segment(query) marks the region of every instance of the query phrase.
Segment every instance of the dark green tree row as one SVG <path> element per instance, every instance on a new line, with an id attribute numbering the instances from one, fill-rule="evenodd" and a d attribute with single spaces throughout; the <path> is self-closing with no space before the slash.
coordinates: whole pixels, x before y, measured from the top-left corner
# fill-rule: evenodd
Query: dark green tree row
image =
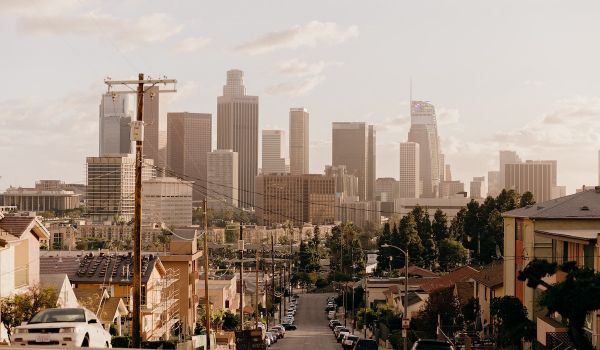
<path id="1" fill-rule="evenodd" d="M 359 238 L 361 231 L 357 226 L 352 223 L 343 223 L 332 227 L 331 234 L 327 238 L 325 244 L 329 251 L 330 269 L 332 272 L 332 279 L 339 280 L 347 280 L 355 276 L 362 274 L 365 268 L 365 258 L 364 251 Z"/>

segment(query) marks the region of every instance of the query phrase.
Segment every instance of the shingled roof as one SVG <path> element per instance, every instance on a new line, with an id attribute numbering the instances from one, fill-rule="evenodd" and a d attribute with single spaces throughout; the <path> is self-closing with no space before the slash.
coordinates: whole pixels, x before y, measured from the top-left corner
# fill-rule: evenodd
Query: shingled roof
<path id="1" fill-rule="evenodd" d="M 600 189 L 596 190 L 587 190 L 567 196 L 547 201 L 516 209 L 503 213 L 504 217 L 530 218 L 541 219 L 600 219 Z"/>
<path id="2" fill-rule="evenodd" d="M 476 282 L 480 283 L 489 288 L 494 288 L 503 285 L 504 269 L 502 262 L 495 262 L 485 266 L 485 267 L 472 277 Z"/>
<path id="3" fill-rule="evenodd" d="M 41 238 L 49 238 L 49 233 L 47 230 L 36 217 L 30 216 L 5 215 L 0 218 L 0 233 L 8 234 L 13 236 L 19 238 L 26 232 L 32 231 L 36 237 Z"/>
<path id="4" fill-rule="evenodd" d="M 429 280 L 422 284 L 421 287 L 425 292 L 429 293 L 434 290 L 453 286 L 457 282 L 461 282 L 466 281 L 474 276 L 479 271 L 469 266 L 464 266 L 449 272 L 449 273 L 438 278 Z"/>
<path id="5" fill-rule="evenodd" d="M 40 258 L 40 273 L 66 273 L 72 283 L 111 283 L 128 284 L 132 283 L 133 271 L 133 260 L 130 253 L 120 254 L 89 253 L 81 256 L 44 256 Z M 142 283 L 146 283 L 149 279 L 151 274 L 157 263 L 161 265 L 158 256 L 151 254 L 144 254 L 142 257 Z"/>

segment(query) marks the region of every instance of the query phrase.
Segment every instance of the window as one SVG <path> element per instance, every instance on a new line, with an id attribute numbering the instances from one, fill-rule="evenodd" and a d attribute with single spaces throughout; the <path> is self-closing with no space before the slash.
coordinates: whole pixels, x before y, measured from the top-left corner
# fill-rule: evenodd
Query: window
<path id="1" fill-rule="evenodd" d="M 146 287 L 147 286 L 143 285 L 141 287 L 141 305 L 146 305 L 147 299 L 146 291 Z"/>
<path id="2" fill-rule="evenodd" d="M 594 269 L 594 245 L 590 244 L 584 246 L 584 266 L 590 268 L 590 269 Z"/>

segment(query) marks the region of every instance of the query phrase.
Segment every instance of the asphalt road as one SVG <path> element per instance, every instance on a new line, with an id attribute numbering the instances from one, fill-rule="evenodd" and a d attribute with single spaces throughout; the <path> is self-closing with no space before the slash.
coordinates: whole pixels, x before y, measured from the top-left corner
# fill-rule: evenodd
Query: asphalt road
<path id="1" fill-rule="evenodd" d="M 271 346 L 270 349 L 275 350 L 341 350 L 342 348 L 340 344 L 336 342 L 332 333 L 328 326 L 328 321 L 324 310 L 328 294 L 300 294 L 299 303 L 295 318 L 295 323 L 298 329 L 295 331 L 287 331 L 284 338 Z"/>

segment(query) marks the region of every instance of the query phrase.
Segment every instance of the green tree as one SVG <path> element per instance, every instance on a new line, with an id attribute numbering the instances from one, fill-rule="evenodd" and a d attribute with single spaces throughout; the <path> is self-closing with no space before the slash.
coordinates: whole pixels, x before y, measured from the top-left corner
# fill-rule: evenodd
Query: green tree
<path id="1" fill-rule="evenodd" d="M 466 264 L 469 254 L 467 249 L 463 246 L 461 242 L 451 239 L 445 239 L 440 242 L 439 249 L 439 263 L 441 271 L 449 271 Z"/>
<path id="2" fill-rule="evenodd" d="M 526 206 L 535 204 L 536 202 L 533 195 L 530 191 L 524 192 L 520 199 L 519 203 L 519 207 L 524 207 Z"/>
<path id="3" fill-rule="evenodd" d="M 520 201 L 520 195 L 516 191 L 503 189 L 496 199 L 497 204 L 497 209 L 501 212 L 512 210 L 518 208 Z"/>
<path id="4" fill-rule="evenodd" d="M 383 227 L 381 234 L 379 235 L 377 244 L 378 246 L 377 265 L 376 274 L 381 275 L 383 271 L 387 269 L 391 252 L 389 248 L 382 247 L 382 245 L 387 244 L 391 244 L 391 240 L 392 234 L 389 222 L 386 222 Z"/>
<path id="5" fill-rule="evenodd" d="M 520 349 L 523 341 L 530 341 L 535 339 L 535 323 L 527 318 L 527 309 L 521 303 L 519 299 L 513 296 L 505 296 L 500 298 L 493 298 L 490 307 L 490 315 L 494 318 L 496 345 L 502 348 L 507 348 L 511 347 Z"/>
<path id="6" fill-rule="evenodd" d="M 447 336 L 452 336 L 455 329 L 461 329 L 461 322 L 459 316 L 461 315 L 460 304 L 454 293 L 453 287 L 443 288 L 432 291 L 422 310 L 418 314 L 414 321 L 416 328 L 425 332 L 428 337 L 435 337 L 438 324 L 438 315 L 440 318 L 442 329 Z"/>
<path id="7" fill-rule="evenodd" d="M 577 349 L 593 349 L 592 345 L 585 335 L 584 328 L 586 317 L 590 312 L 600 309 L 600 274 L 587 267 L 579 267 L 575 261 L 567 262 L 559 266 L 555 263 L 550 263 L 545 260 L 533 259 L 519 274 L 518 279 L 527 282 L 527 286 L 535 289 L 540 285 L 546 288 L 542 293 L 539 300 L 540 305 L 547 308 L 550 313 L 557 312 L 568 322 L 568 334 Z M 552 285 L 544 281 L 543 277 L 555 275 L 559 271 L 566 273 L 565 279 Z"/>
<path id="8" fill-rule="evenodd" d="M 39 286 L 33 286 L 23 293 L 13 295 L 0 299 L 0 311 L 1 309 L 0 319 L 10 335 L 15 327 L 19 325 L 23 322 L 27 321 L 38 312 L 44 309 L 56 307 L 58 296 L 56 289 L 52 288 L 42 288 Z"/>
<path id="9" fill-rule="evenodd" d="M 424 249 L 423 244 L 417 230 L 416 223 L 413 215 L 410 213 L 401 219 L 398 229 L 398 235 L 396 236 L 392 235 L 392 244 L 400 248 L 408 251 L 410 263 L 419 266 L 423 266 L 423 255 Z M 404 254 L 394 248 L 394 257 L 398 256 L 401 263 L 400 267 L 404 266 Z"/>
<path id="10" fill-rule="evenodd" d="M 444 239 L 449 238 L 448 221 L 447 216 L 442 210 L 438 208 L 434 214 L 434 218 L 432 224 L 432 233 L 436 242 L 438 243 Z"/>
<path id="11" fill-rule="evenodd" d="M 363 250 L 357 237 L 361 230 L 352 223 L 343 223 L 332 227 L 331 234 L 326 241 L 326 246 L 329 250 L 330 260 L 330 267 L 331 271 L 339 271 L 347 275 L 351 275 L 364 270 L 364 255 Z"/>
<path id="12" fill-rule="evenodd" d="M 434 239 L 430 237 L 423 242 L 424 253 L 423 260 L 423 267 L 432 270 L 435 268 L 438 263 L 439 255 L 439 250 L 437 245 Z"/>
<path id="13" fill-rule="evenodd" d="M 233 331 L 238 329 L 240 324 L 240 319 L 238 314 L 234 314 L 232 311 L 227 309 L 223 312 L 222 321 L 223 319 L 222 329 L 228 331 Z"/>

